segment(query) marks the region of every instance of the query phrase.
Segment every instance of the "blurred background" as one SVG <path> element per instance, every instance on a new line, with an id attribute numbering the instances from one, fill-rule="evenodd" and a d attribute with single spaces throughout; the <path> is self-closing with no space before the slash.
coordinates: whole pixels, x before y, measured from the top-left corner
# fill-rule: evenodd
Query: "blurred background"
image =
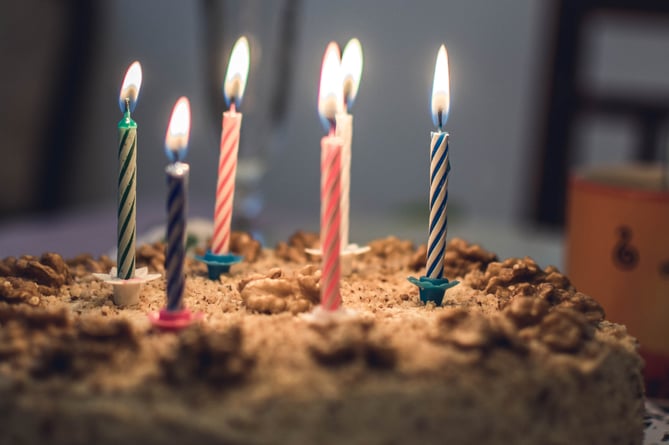
<path id="1" fill-rule="evenodd" d="M 502 2 L 459 0 L 374 1 L 262 0 L 229 1 L 119 0 L 112 2 L 25 0 L 5 3 L 0 21 L 0 112 L 0 154 L 0 256 L 56 250 L 67 255 L 85 251 L 102 254 L 115 244 L 116 210 L 118 93 L 128 64 L 138 59 L 145 76 L 134 117 L 138 124 L 138 228 L 140 233 L 165 222 L 165 190 L 163 141 L 172 105 L 181 94 L 190 98 L 193 111 L 189 161 L 191 165 L 190 212 L 193 217 L 212 218 L 223 101 L 221 86 L 230 51 L 238 35 L 248 35 L 252 47 L 250 75 L 244 100 L 235 228 L 252 228 L 271 244 L 298 229 L 318 230 L 320 140 L 324 133 L 316 111 L 321 58 L 328 41 L 335 40 L 343 47 L 352 36 L 360 39 L 366 61 L 354 113 L 351 212 L 351 241 L 360 243 L 393 233 L 424 243 L 427 229 L 428 148 L 432 124 L 429 108 L 436 51 L 443 42 L 448 47 L 451 79 L 450 145 L 452 168 L 449 187 L 449 236 L 471 237 L 503 255 L 533 255 L 541 261 L 559 264 L 566 178 L 573 167 L 640 159 L 648 161 L 665 158 L 669 93 L 669 2 L 662 0 L 509 0 Z"/>

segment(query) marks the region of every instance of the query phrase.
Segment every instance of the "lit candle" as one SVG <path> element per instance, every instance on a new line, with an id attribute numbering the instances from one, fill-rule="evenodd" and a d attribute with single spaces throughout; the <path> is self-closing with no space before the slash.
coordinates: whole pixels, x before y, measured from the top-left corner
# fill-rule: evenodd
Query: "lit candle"
<path id="1" fill-rule="evenodd" d="M 443 131 L 443 127 L 448 117 L 450 102 L 448 63 L 446 48 L 443 44 L 439 49 L 436 61 L 431 104 L 433 120 L 438 131 L 431 133 L 430 156 L 430 162 L 429 231 L 426 270 L 426 277 L 434 279 L 439 279 L 443 277 L 443 261 L 446 244 L 447 228 L 448 178 L 450 170 L 448 138 L 449 134 Z"/>
<path id="2" fill-rule="evenodd" d="M 118 208 L 117 213 L 117 277 L 126 280 L 133 278 L 135 274 L 136 205 L 136 161 L 137 139 L 137 124 L 130 116 L 135 107 L 142 81 L 141 65 L 136 61 L 130 65 L 123 81 L 119 97 L 119 105 L 123 114 L 123 119 L 118 123 L 119 139 Z"/>
<path id="3" fill-rule="evenodd" d="M 243 115 L 236 111 L 242 100 L 249 68 L 249 46 L 246 37 L 239 37 L 233 49 L 228 66 L 224 84 L 224 95 L 230 110 L 223 113 L 222 127 L 214 219 L 214 231 L 212 243 L 212 252 L 216 255 L 229 253 L 229 248 L 237 161 L 241 123 Z"/>
<path id="4" fill-rule="evenodd" d="M 320 232 L 322 256 L 322 264 L 320 288 L 322 308 L 329 311 L 337 310 L 341 305 L 341 299 L 339 285 L 340 275 L 341 175 L 341 165 L 342 139 L 335 135 L 336 122 L 335 117 L 342 109 L 343 103 L 341 83 L 339 49 L 336 43 L 332 42 L 328 46 L 325 53 L 322 66 L 318 105 L 319 114 L 329 132 L 328 136 L 323 137 L 321 141 L 321 219 Z"/>
<path id="5" fill-rule="evenodd" d="M 167 156 L 171 163 L 166 169 L 168 190 L 167 205 L 168 220 L 167 224 L 165 264 L 167 284 L 167 311 L 176 312 L 182 310 L 185 279 L 183 270 L 185 257 L 185 236 L 187 204 L 187 188 L 189 172 L 189 165 L 183 162 L 187 152 L 190 128 L 190 105 L 187 97 L 181 97 L 175 104 L 165 138 L 165 149 Z"/>
<path id="6" fill-rule="evenodd" d="M 344 106 L 343 111 L 336 114 L 336 135 L 342 138 L 343 142 L 341 160 L 341 248 L 346 249 L 349 244 L 350 185 L 352 130 L 353 116 L 348 112 L 356 97 L 362 72 L 363 62 L 362 48 L 358 39 L 351 39 L 344 49 L 341 61 L 341 73 L 343 77 L 343 94 Z"/>
<path id="7" fill-rule="evenodd" d="M 448 175 L 450 171 L 448 133 L 443 131 L 443 127 L 448 117 L 450 102 L 448 62 L 446 49 L 443 44 L 438 52 L 435 68 L 431 106 L 433 118 L 437 131 L 431 133 L 430 154 L 429 228 L 426 267 L 426 275 L 419 278 L 408 277 L 409 281 L 419 287 L 420 300 L 424 303 L 432 302 L 437 305 L 441 305 L 446 290 L 458 284 L 458 281 L 443 277 L 447 230 Z"/>

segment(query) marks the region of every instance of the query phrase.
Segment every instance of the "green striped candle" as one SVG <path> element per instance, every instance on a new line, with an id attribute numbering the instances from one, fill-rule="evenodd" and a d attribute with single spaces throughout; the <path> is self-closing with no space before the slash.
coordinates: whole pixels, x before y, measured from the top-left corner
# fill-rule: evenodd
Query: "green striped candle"
<path id="1" fill-rule="evenodd" d="M 118 125 L 119 139 L 119 157 L 117 231 L 117 277 L 125 280 L 133 278 L 135 273 L 136 206 L 136 162 L 137 140 L 137 123 L 132 119 L 131 114 L 135 107 L 142 79 L 141 65 L 135 61 L 129 68 L 124 79 L 119 98 L 119 104 L 124 116 Z"/>

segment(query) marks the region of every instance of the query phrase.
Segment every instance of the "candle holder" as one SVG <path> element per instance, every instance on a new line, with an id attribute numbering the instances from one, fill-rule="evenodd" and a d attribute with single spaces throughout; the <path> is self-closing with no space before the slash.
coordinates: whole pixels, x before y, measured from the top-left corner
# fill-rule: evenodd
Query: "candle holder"
<path id="1" fill-rule="evenodd" d="M 153 326 L 161 330 L 168 331 L 178 331 L 203 320 L 203 313 L 199 312 L 193 313 L 188 309 L 184 309 L 177 311 L 168 311 L 167 309 L 163 309 L 156 312 L 149 312 L 148 317 Z"/>
<path id="2" fill-rule="evenodd" d="M 358 312 L 341 306 L 335 310 L 324 309 L 322 305 L 318 305 L 309 313 L 300 314 L 300 318 L 305 319 L 308 323 L 322 326 L 325 325 L 330 325 L 335 323 L 353 319 L 358 317 Z"/>
<path id="3" fill-rule="evenodd" d="M 239 263 L 243 260 L 243 256 L 236 255 L 228 253 L 219 255 L 208 250 L 204 256 L 195 255 L 195 259 L 206 264 L 208 269 L 208 279 L 215 280 L 219 279 L 220 275 L 229 272 L 231 265 Z"/>
<path id="4" fill-rule="evenodd" d="M 113 288 L 113 301 L 118 306 L 130 306 L 139 303 L 139 296 L 143 284 L 159 278 L 162 274 L 149 274 L 146 267 L 136 269 L 134 278 L 126 279 L 117 278 L 117 267 L 112 267 L 109 274 L 93 273 L 94 277 L 103 281 L 104 283 L 111 284 Z"/>
<path id="5" fill-rule="evenodd" d="M 425 304 L 430 301 L 434 302 L 439 307 L 442 303 L 444 295 L 446 290 L 460 283 L 454 279 L 450 281 L 445 278 L 430 278 L 422 275 L 419 279 L 412 277 L 408 277 L 408 281 L 419 287 L 419 294 L 421 302 Z"/>
<path id="6" fill-rule="evenodd" d="M 353 259 L 358 256 L 370 251 L 370 246 L 359 246 L 356 244 L 350 244 L 340 251 L 341 267 L 341 274 L 344 276 L 349 276 L 352 272 Z M 305 252 L 310 255 L 318 257 L 322 256 L 322 250 L 319 248 L 316 249 L 312 248 L 306 248 Z"/>

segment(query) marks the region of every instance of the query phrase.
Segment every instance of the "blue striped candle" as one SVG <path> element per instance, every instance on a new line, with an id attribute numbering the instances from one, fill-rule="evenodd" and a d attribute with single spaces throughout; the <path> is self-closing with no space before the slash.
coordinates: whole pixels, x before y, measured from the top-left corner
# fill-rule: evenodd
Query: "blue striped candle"
<path id="1" fill-rule="evenodd" d="M 184 272 L 185 250 L 185 237 L 187 198 L 186 194 L 189 172 L 189 165 L 181 162 L 176 162 L 166 167 L 168 189 L 167 206 L 168 219 L 167 224 L 167 243 L 165 259 L 165 265 L 167 284 L 167 311 L 178 311 L 182 309 L 182 305 L 185 282 Z"/>
<path id="2" fill-rule="evenodd" d="M 185 284 L 184 268 L 185 254 L 185 237 L 189 165 L 183 162 L 186 155 L 190 128 L 190 106 L 187 98 L 183 97 L 176 102 L 169 124 L 165 141 L 165 152 L 172 163 L 166 168 L 168 190 L 167 205 L 167 212 L 168 216 L 166 237 L 167 243 L 165 258 L 165 265 L 167 285 L 167 311 L 174 312 L 182 310 Z"/>
<path id="3" fill-rule="evenodd" d="M 443 277 L 443 259 L 446 245 L 447 225 L 448 179 L 450 168 L 448 146 L 448 133 L 439 131 L 431 134 L 430 166 L 429 229 L 426 269 L 426 277 L 439 279 Z"/>
<path id="4" fill-rule="evenodd" d="M 429 206 L 430 210 L 426 270 L 426 277 L 433 279 L 442 279 L 444 267 L 443 261 L 446 245 L 447 229 L 448 179 L 450 171 L 448 133 L 443 131 L 443 127 L 448 117 L 450 106 L 450 100 L 448 62 L 446 49 L 443 44 L 439 49 L 436 61 L 431 106 L 432 110 L 433 122 L 439 131 L 431 133 L 430 156 L 430 185 Z"/>

